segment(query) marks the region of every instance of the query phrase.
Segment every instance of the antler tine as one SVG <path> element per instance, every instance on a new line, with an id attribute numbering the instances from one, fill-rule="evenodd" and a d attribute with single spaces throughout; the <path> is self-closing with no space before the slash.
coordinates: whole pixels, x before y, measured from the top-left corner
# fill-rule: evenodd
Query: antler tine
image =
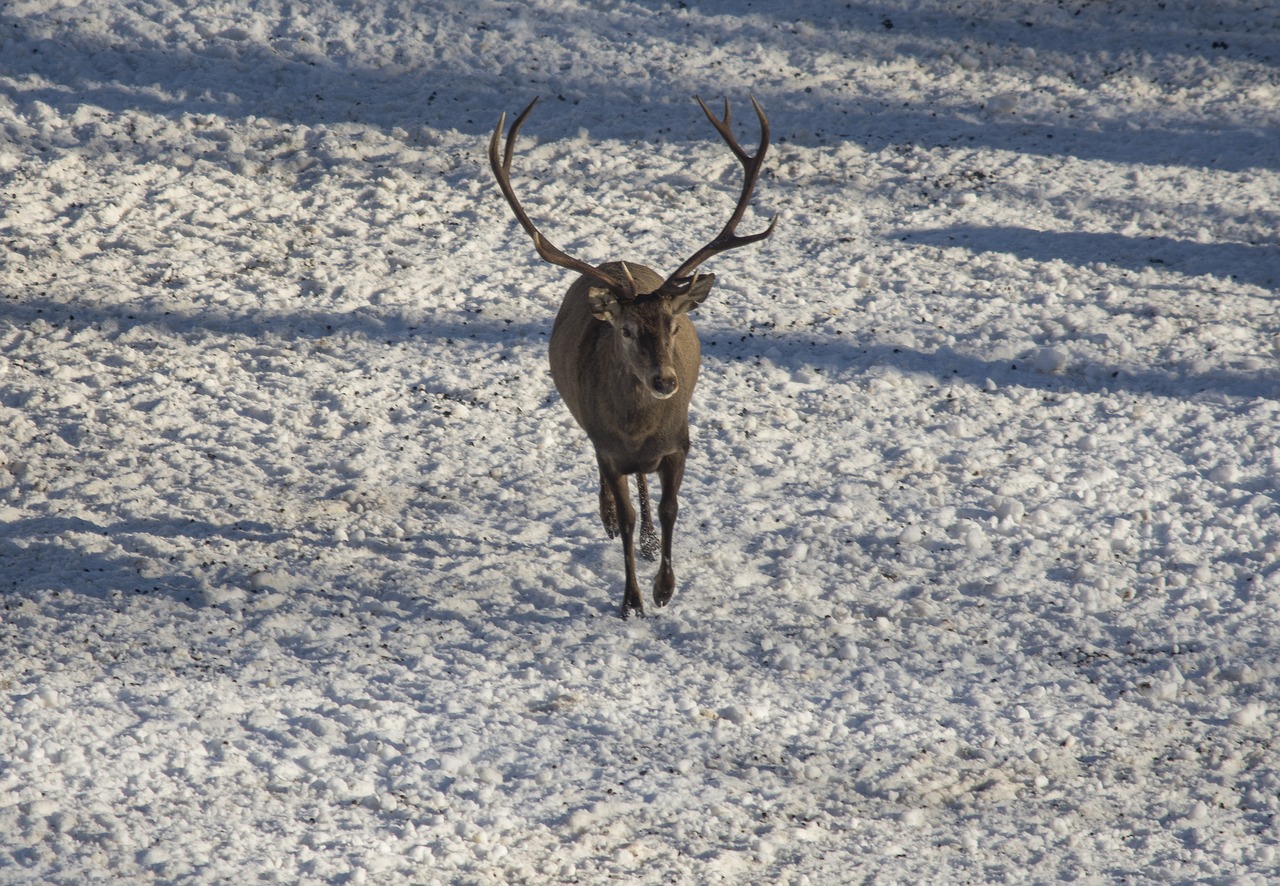
<path id="1" fill-rule="evenodd" d="M 742 163 L 748 163 L 751 159 L 742 148 L 732 133 L 731 124 L 731 112 L 728 98 L 724 98 L 724 114 L 722 120 L 717 118 L 699 97 L 695 96 L 704 113 L 726 142 L 730 148 Z M 751 99 L 761 120 L 762 125 L 763 141 L 767 143 L 769 131 L 767 121 L 763 116 L 759 106 L 753 97 Z"/>
<path id="2" fill-rule="evenodd" d="M 502 113 L 490 140 L 488 153 L 490 165 L 501 190 L 518 222 L 532 238 L 538 255 L 544 260 L 555 265 L 576 271 L 597 281 L 620 297 L 628 299 L 636 297 L 635 285 L 633 280 L 622 281 L 586 262 L 568 255 L 553 244 L 539 231 L 522 207 L 510 182 L 510 172 L 516 140 L 520 129 L 539 99 L 535 97 L 513 122 L 507 136 L 505 146 L 500 159 L 499 148 L 507 113 Z"/>
<path id="3" fill-rule="evenodd" d="M 748 235 L 736 235 L 736 228 L 745 213 L 762 169 L 770 138 L 770 130 L 767 117 L 755 97 L 750 97 L 761 127 L 760 143 L 755 154 L 751 155 L 744 150 L 732 133 L 730 107 L 726 97 L 723 119 L 717 118 L 700 97 L 694 96 L 704 113 L 744 168 L 744 182 L 736 208 L 721 232 L 682 264 L 664 283 L 659 291 L 670 291 L 683 288 L 687 283 L 688 275 L 709 258 L 723 251 L 748 245 L 766 238 L 773 232 L 777 219 L 776 214 L 764 231 Z"/>

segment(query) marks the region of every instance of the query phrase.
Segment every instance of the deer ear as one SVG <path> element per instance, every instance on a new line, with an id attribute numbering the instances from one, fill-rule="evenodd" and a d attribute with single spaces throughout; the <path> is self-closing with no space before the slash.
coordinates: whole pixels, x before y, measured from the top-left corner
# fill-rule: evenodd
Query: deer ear
<path id="1" fill-rule="evenodd" d="M 700 274 L 695 276 L 686 289 L 672 297 L 672 311 L 676 314 L 681 314 L 689 312 L 699 305 L 707 298 L 715 278 L 713 274 Z"/>
<path id="2" fill-rule="evenodd" d="M 613 292 L 606 288 L 600 287 L 590 287 L 587 292 L 587 298 L 591 312 L 597 319 L 612 323 L 616 322 L 620 311 L 620 307 L 617 298 Z"/>

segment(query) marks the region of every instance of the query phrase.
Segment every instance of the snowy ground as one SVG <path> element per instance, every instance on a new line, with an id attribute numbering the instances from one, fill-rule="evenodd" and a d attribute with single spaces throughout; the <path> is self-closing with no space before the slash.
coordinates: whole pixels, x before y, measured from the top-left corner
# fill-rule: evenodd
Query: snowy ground
<path id="1" fill-rule="evenodd" d="M 0 882 L 399 883 L 1274 882 L 1280 873 L 1280 23 L 1269 2 L 1176 0 L 590 3 L 9 0 L 0 24 Z M 627 257 L 668 270 L 720 228 L 736 194 L 739 170 L 691 99 L 731 97 L 745 144 L 756 138 L 746 96 L 758 96 L 775 125 L 771 161 L 744 230 L 781 213 L 773 240 L 712 260 L 718 288 L 697 316 L 705 353 L 676 549 L 677 598 L 648 620 L 620 621 L 621 555 L 596 522 L 594 460 L 545 371 L 546 335 L 569 274 L 539 262 L 490 179 L 482 149 L 497 116 L 541 93 L 514 176 L 527 208 L 561 246 L 595 262 Z"/>

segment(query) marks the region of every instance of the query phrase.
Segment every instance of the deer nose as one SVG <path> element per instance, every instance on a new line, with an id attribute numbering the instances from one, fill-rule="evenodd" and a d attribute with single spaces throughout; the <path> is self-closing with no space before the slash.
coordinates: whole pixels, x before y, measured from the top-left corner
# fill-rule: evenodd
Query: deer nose
<path id="1" fill-rule="evenodd" d="M 654 376 L 651 383 L 651 392 L 653 396 L 659 399 L 666 399 L 674 395 L 678 388 L 678 380 L 674 372 L 658 374 Z"/>

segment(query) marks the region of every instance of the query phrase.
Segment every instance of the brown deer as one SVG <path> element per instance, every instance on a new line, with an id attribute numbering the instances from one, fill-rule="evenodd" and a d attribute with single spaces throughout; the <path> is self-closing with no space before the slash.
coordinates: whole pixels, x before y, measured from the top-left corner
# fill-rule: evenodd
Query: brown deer
<path id="1" fill-rule="evenodd" d="M 518 132 L 536 103 L 536 97 L 512 123 L 501 159 L 498 151 L 506 114 L 501 115 L 489 145 L 489 163 L 508 204 L 543 260 L 581 274 L 568 290 L 556 318 L 550 341 L 550 366 L 555 387 L 594 446 L 600 473 L 600 515 L 609 538 L 621 534 L 625 561 L 625 592 L 620 615 L 645 614 L 636 574 L 633 540 L 636 519 L 626 475 L 636 474 L 641 514 L 641 553 L 650 560 L 661 550 L 660 566 L 653 584 L 653 601 L 661 608 L 673 596 L 672 537 L 678 510 L 677 498 L 689 449 L 688 408 L 700 367 L 701 351 L 696 331 L 687 314 L 707 297 L 715 275 L 694 273 L 711 256 L 767 238 L 775 228 L 776 216 L 764 231 L 746 236 L 736 235 L 762 168 L 769 141 L 769 123 L 759 104 L 751 99 L 762 131 L 757 153 L 749 155 L 732 135 L 728 100 L 721 120 L 698 98 L 701 108 L 744 168 L 744 181 L 736 208 L 721 232 L 665 278 L 644 265 L 632 262 L 609 262 L 596 266 L 566 254 L 545 238 L 522 209 L 510 182 L 510 167 Z M 652 524 L 646 474 L 659 474 L 662 490 L 660 547 Z"/>

